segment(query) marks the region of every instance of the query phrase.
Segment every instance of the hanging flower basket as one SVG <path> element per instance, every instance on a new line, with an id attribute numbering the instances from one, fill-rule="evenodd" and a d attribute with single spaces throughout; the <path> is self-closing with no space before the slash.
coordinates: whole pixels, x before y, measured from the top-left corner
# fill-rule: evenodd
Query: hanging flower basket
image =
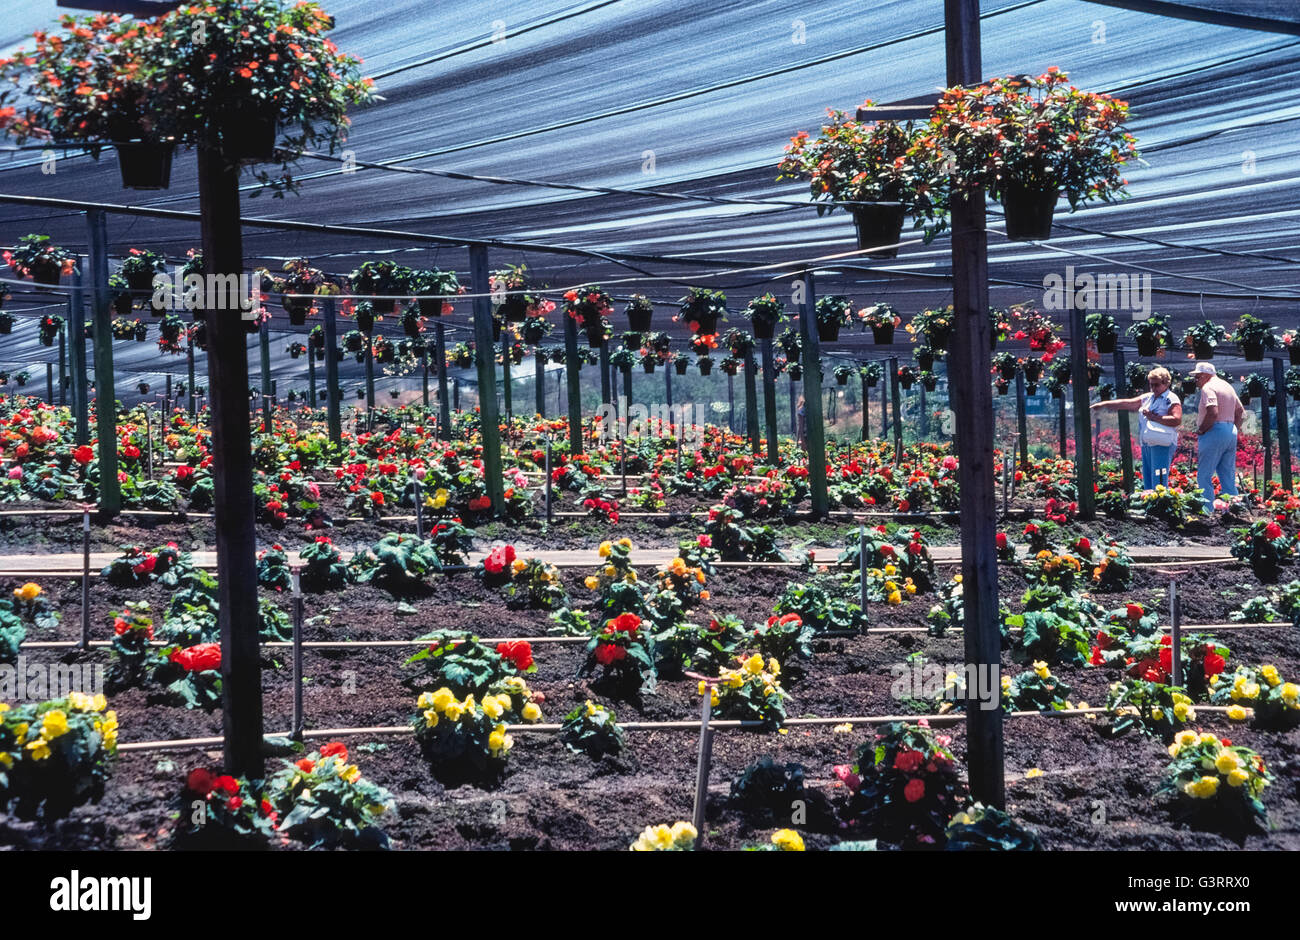
<path id="1" fill-rule="evenodd" d="M 1006 236 L 1012 241 L 1045 240 L 1051 237 L 1053 215 L 1059 196 L 1059 188 L 1046 189 L 1030 187 L 1018 182 L 1009 182 L 1005 185 L 1002 199 L 1005 215 Z"/>
<path id="2" fill-rule="evenodd" d="M 1262 361 L 1264 353 L 1264 344 L 1260 342 L 1242 342 L 1240 346 L 1243 357 L 1246 361 Z"/>
<path id="3" fill-rule="evenodd" d="M 118 293 L 113 300 L 113 306 L 115 313 L 119 316 L 124 317 L 129 316 L 132 310 L 132 299 L 129 293 Z"/>
<path id="4" fill-rule="evenodd" d="M 787 364 L 786 372 L 792 382 L 796 382 L 801 380 L 803 370 L 802 365 L 796 362 L 792 362 Z"/>
<path id="5" fill-rule="evenodd" d="M 836 384 L 842 386 L 847 385 L 848 379 L 848 374 L 841 374 L 837 372 L 835 375 Z"/>
<path id="6" fill-rule="evenodd" d="M 137 322 L 134 328 L 134 339 L 138 342 L 146 342 L 148 339 L 148 324 L 141 322 Z"/>
<path id="7" fill-rule="evenodd" d="M 420 317 L 412 313 L 405 313 L 401 320 L 404 333 L 409 337 L 414 338 L 418 337 L 421 331 L 421 326 Z"/>
<path id="8" fill-rule="evenodd" d="M 521 296 L 508 296 L 498 308 L 498 313 L 507 322 L 519 323 L 524 321 L 529 307 L 527 299 Z"/>
<path id="9" fill-rule="evenodd" d="M 605 339 L 605 331 L 603 322 L 598 322 L 594 324 L 584 324 L 584 329 L 588 344 L 590 348 L 599 348 L 603 343 Z"/>
<path id="10" fill-rule="evenodd" d="M 14 320 L 13 315 L 6 313 L 0 313 L 0 335 L 7 335 L 11 333 Z"/>
<path id="11" fill-rule="evenodd" d="M 355 317 L 357 327 L 361 332 L 369 334 L 373 329 L 374 323 L 374 316 L 373 309 L 369 309 L 369 304 L 357 306 Z"/>
<path id="12" fill-rule="evenodd" d="M 915 356 L 917 361 L 918 367 L 923 371 L 931 371 L 934 361 L 934 354 L 932 350 L 917 349 Z"/>
<path id="13" fill-rule="evenodd" d="M 1117 347 L 1118 334 L 1114 333 L 1108 333 L 1097 336 L 1096 340 L 1096 345 L 1099 354 L 1113 354 Z"/>
<path id="14" fill-rule="evenodd" d="M 702 376 L 710 376 L 713 365 L 713 360 L 709 358 L 699 358 L 698 363 L 699 369 Z"/>
<path id="15" fill-rule="evenodd" d="M 287 314 L 291 325 L 305 325 L 306 319 L 312 307 L 312 302 L 310 298 L 301 298 L 281 297 L 281 303 Z"/>
<path id="16" fill-rule="evenodd" d="M 896 259 L 907 207 L 900 205 L 864 205 L 852 207 L 850 211 L 853 216 L 859 250 L 870 250 L 870 258 Z"/>
<path id="17" fill-rule="evenodd" d="M 682 358 L 674 361 L 674 368 L 677 375 L 685 375 L 689 365 L 689 360 Z"/>
<path id="18" fill-rule="evenodd" d="M 655 370 L 655 361 L 647 359 L 642 362 L 643 369 L 646 374 L 652 374 Z"/>
<path id="19" fill-rule="evenodd" d="M 937 387 L 937 376 L 931 372 L 925 371 L 921 377 L 922 384 L 926 391 L 931 392 L 935 391 Z"/>
<path id="20" fill-rule="evenodd" d="M 1138 354 L 1142 357 L 1152 357 L 1156 355 L 1160 345 L 1158 339 L 1151 337 L 1137 337 L 1136 343 Z"/>
<path id="21" fill-rule="evenodd" d="M 824 342 L 833 342 L 838 341 L 841 325 L 837 322 L 817 322 L 817 332 L 819 339 Z"/>

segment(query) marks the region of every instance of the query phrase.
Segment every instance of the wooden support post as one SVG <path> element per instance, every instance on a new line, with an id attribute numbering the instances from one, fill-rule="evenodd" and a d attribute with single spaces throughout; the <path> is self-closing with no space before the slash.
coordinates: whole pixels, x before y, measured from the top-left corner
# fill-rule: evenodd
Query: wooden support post
<path id="1" fill-rule="evenodd" d="M 451 403 L 448 392 L 448 376 L 445 343 L 445 328 L 440 317 L 435 326 L 435 349 L 439 404 L 439 425 L 440 437 L 444 440 L 451 440 L 452 431 L 451 412 Z"/>
<path id="2" fill-rule="evenodd" d="M 47 400 L 51 406 L 55 404 L 54 394 L 53 363 L 48 360 L 45 364 L 46 368 L 47 388 Z M 61 337 L 60 338 L 60 350 L 62 350 Z"/>
<path id="3" fill-rule="evenodd" d="M 453 409 L 457 415 L 461 415 L 460 386 L 459 377 L 454 377 L 452 384 L 452 395 Z"/>
<path id="4" fill-rule="evenodd" d="M 1121 410 L 1116 412 L 1117 419 L 1123 484 L 1126 493 L 1131 494 L 1134 489 L 1134 473 L 1131 435 L 1129 421 L 1129 412 Z M 1115 375 L 1116 397 L 1127 397 L 1127 381 L 1125 357 L 1122 349 L 1118 344 L 1113 357 Z"/>
<path id="5" fill-rule="evenodd" d="M 106 217 L 102 210 L 88 210 L 86 214 L 89 232 L 89 258 L 93 328 L 93 339 L 99 471 L 99 510 L 108 517 L 116 516 L 121 511 L 121 496 L 118 476 L 115 379 L 113 363 L 111 321 L 112 317 L 111 302 L 108 294 L 107 243 Z"/>
<path id="6" fill-rule="evenodd" d="M 222 647 L 224 771 L 261 780 L 264 774 L 258 596 L 249 586 L 257 584 L 253 462 L 247 398 L 249 384 L 246 333 L 240 308 L 204 310 L 209 356 L 212 466 L 220 631 Z M 200 146 L 198 171 L 203 259 L 210 284 L 214 276 L 243 274 L 238 165 L 228 163 L 217 150 Z"/>
<path id="7" fill-rule="evenodd" d="M 539 418 L 544 418 L 546 414 L 545 373 L 545 363 L 539 348 L 534 347 L 534 379 L 535 409 Z"/>
<path id="8" fill-rule="evenodd" d="M 1282 486 L 1289 493 L 1293 492 L 1293 474 L 1291 456 L 1290 434 L 1286 383 L 1282 358 L 1273 357 L 1273 379 L 1276 396 L 1276 417 L 1278 440 L 1279 460 Z"/>
<path id="9" fill-rule="evenodd" d="M 308 377 L 309 386 L 308 391 L 308 409 L 315 408 L 317 400 L 317 384 L 315 350 L 309 347 L 307 351 Z"/>
<path id="10" fill-rule="evenodd" d="M 508 428 L 512 418 L 512 395 L 511 360 L 513 336 L 508 323 L 503 323 L 501 333 L 502 371 L 502 396 L 504 420 Z"/>
<path id="11" fill-rule="evenodd" d="M 562 317 L 564 322 L 565 358 L 565 372 L 567 380 L 567 407 L 570 457 L 583 454 L 583 441 L 581 415 L 581 399 L 579 350 L 577 342 L 577 326 L 573 317 L 566 315 Z"/>
<path id="12" fill-rule="evenodd" d="M 546 439 L 545 462 L 545 478 L 544 482 L 545 492 L 546 523 L 549 527 L 553 520 L 553 493 L 552 470 L 552 444 L 550 434 L 548 430 Z"/>
<path id="13" fill-rule="evenodd" d="M 89 422 L 87 366 L 84 329 L 84 302 L 82 288 L 82 273 L 80 263 L 71 276 L 72 285 L 68 300 L 67 333 L 70 346 L 73 398 L 73 409 L 75 416 L 75 439 L 78 447 L 89 443 Z"/>
<path id="14" fill-rule="evenodd" d="M 341 444 L 341 396 L 342 392 L 339 380 L 337 345 L 337 326 L 335 302 L 333 298 L 327 297 L 323 299 L 323 328 L 325 351 L 325 367 L 327 402 L 327 422 L 330 441 L 337 446 Z"/>
<path id="15" fill-rule="evenodd" d="M 821 365 L 819 342 L 815 321 L 816 296 L 813 272 L 805 271 L 803 275 L 804 296 L 800 305 L 800 328 L 803 347 L 802 357 L 805 373 L 805 429 L 808 457 L 809 482 L 811 493 L 811 510 L 814 517 L 825 516 L 829 509 L 826 464 L 825 427 L 822 404 L 820 371 Z"/>
<path id="16" fill-rule="evenodd" d="M 861 376 L 862 390 L 862 416 L 861 441 L 866 442 L 869 438 L 870 403 L 867 380 L 865 376 Z"/>
<path id="17" fill-rule="evenodd" d="M 901 461 L 903 449 L 903 437 L 901 407 L 901 394 L 898 373 L 899 368 L 897 356 L 889 358 L 889 380 L 893 417 L 894 441 L 894 460 L 895 466 Z"/>
<path id="18" fill-rule="evenodd" d="M 1028 470 L 1027 402 L 1027 395 L 1024 375 L 1022 370 L 1017 369 L 1015 378 L 1016 390 L 1017 431 L 1020 466 L 1023 472 Z"/>
<path id="19" fill-rule="evenodd" d="M 1263 471 L 1264 489 L 1266 493 L 1271 491 L 1270 483 L 1272 478 L 1272 449 L 1271 426 L 1269 408 L 1270 404 L 1267 387 L 1260 396 L 1260 421 L 1263 455 Z"/>
<path id="20" fill-rule="evenodd" d="M 1055 396 L 1058 404 L 1058 446 L 1059 456 L 1064 459 L 1068 454 L 1066 410 L 1063 390 L 1061 396 Z"/>
<path id="21" fill-rule="evenodd" d="M 367 430 L 370 430 L 373 423 L 373 414 L 375 406 L 374 361 L 373 324 L 370 331 L 365 334 L 365 357 L 364 361 L 365 391 L 365 400 L 367 420 Z"/>
<path id="22" fill-rule="evenodd" d="M 920 408 L 919 425 L 921 439 L 926 440 L 929 435 L 928 399 L 926 386 L 922 382 L 919 387 L 919 404 Z"/>
<path id="23" fill-rule="evenodd" d="M 631 366 L 625 366 L 621 369 L 624 391 L 624 412 L 629 411 L 633 403 L 632 388 L 632 371 Z M 627 414 L 623 413 L 621 417 L 627 420 Z"/>
<path id="24" fill-rule="evenodd" d="M 764 417 L 767 439 L 767 461 L 774 466 L 779 465 L 779 435 L 777 423 L 776 382 L 773 349 L 773 339 L 764 338 L 759 341 L 762 360 L 763 375 Z"/>
<path id="25" fill-rule="evenodd" d="M 602 339 L 599 348 L 599 365 L 601 388 L 601 398 L 602 404 L 611 404 L 613 400 L 612 375 L 610 360 L 609 344 L 607 340 Z"/>
<path id="26" fill-rule="evenodd" d="M 72 323 L 66 320 L 59 332 L 58 343 L 59 403 L 62 407 L 67 405 L 67 348 L 66 337 L 71 331 Z"/>
<path id="27" fill-rule="evenodd" d="M 1091 435 L 1092 429 L 1087 368 L 1086 308 L 1079 303 L 1077 298 L 1071 313 L 1071 384 L 1073 399 L 1075 442 L 1075 474 L 1079 520 L 1090 521 L 1095 518 L 1095 493 Z"/>
<path id="28" fill-rule="evenodd" d="M 263 322 L 260 326 L 258 333 L 258 338 L 260 361 L 260 382 L 263 410 L 262 430 L 264 434 L 270 434 L 272 429 L 272 418 L 273 398 L 271 384 L 269 331 L 268 322 Z"/>
<path id="29" fill-rule="evenodd" d="M 500 423 L 495 392 L 494 346 L 492 339 L 492 310 L 487 249 L 482 245 L 474 245 L 469 248 L 473 302 L 474 331 L 479 391 L 479 420 L 483 451 L 485 485 L 495 513 L 499 518 L 505 511 L 501 457 Z"/>
<path id="30" fill-rule="evenodd" d="M 960 499 L 965 653 L 967 663 L 993 677 L 993 689 L 998 687 L 1001 639 L 998 611 L 998 576 L 995 543 L 997 527 L 992 481 L 994 472 L 992 438 L 988 431 L 991 413 L 989 300 L 984 191 L 977 189 L 952 202 L 952 243 L 953 300 L 956 320 L 948 360 L 956 421 Z M 1002 712 L 995 702 L 993 708 L 971 707 L 966 710 L 968 777 L 973 798 L 1001 809 L 1005 804 Z M 979 25 L 979 0 L 944 0 L 948 85 L 975 86 L 982 80 Z"/>
<path id="31" fill-rule="evenodd" d="M 757 459 L 760 455 L 761 451 L 757 397 L 757 367 L 752 346 L 746 353 L 744 358 L 745 388 L 745 403 L 746 432 L 750 441 L 751 453 Z"/>
<path id="32" fill-rule="evenodd" d="M 186 356 L 187 360 L 187 401 L 188 413 L 191 418 L 196 417 L 195 369 L 195 356 L 193 338 L 187 330 Z"/>
<path id="33" fill-rule="evenodd" d="M 890 378 L 888 374 L 882 375 L 880 396 L 881 416 L 881 440 L 887 439 L 889 432 L 888 396 L 890 387 Z M 882 360 L 886 371 L 888 370 L 890 359 Z"/>

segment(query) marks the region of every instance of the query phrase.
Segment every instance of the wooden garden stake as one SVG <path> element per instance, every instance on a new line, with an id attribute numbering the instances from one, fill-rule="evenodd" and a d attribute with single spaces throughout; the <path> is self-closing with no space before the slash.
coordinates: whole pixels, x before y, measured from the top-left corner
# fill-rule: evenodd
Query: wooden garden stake
<path id="1" fill-rule="evenodd" d="M 90 510 L 95 507 L 91 504 L 82 504 L 82 521 L 83 567 L 81 590 L 81 646 L 83 650 L 88 648 L 90 640 L 90 626 L 91 622 L 90 609 Z"/>
<path id="2" fill-rule="evenodd" d="M 415 508 L 417 531 L 417 538 L 424 539 L 423 514 L 423 507 L 422 488 L 419 480 L 413 473 L 410 479 L 412 488 Z"/>
<path id="3" fill-rule="evenodd" d="M 545 459 L 545 494 L 546 520 L 548 527 L 553 519 L 553 510 L 552 455 L 552 446 L 549 433 L 546 440 Z"/>
<path id="4" fill-rule="evenodd" d="M 1181 638 L 1181 614 L 1177 581 L 1170 582 L 1170 603 L 1172 646 L 1172 663 L 1171 686 L 1182 687 Z"/>
<path id="5" fill-rule="evenodd" d="M 697 832 L 696 848 L 702 846 L 705 836 L 705 821 L 708 783 L 711 762 L 712 732 L 710 728 L 712 690 L 717 679 L 703 679 L 705 690 L 702 696 L 701 725 L 697 759 L 697 773 L 693 819 L 693 824 Z"/>
<path id="6" fill-rule="evenodd" d="M 581 396 L 579 354 L 577 343 L 577 327 L 574 318 L 566 314 L 564 318 L 565 370 L 567 385 L 567 407 L 569 442 L 569 453 L 572 458 L 583 454 L 583 438 L 581 424 Z"/>
<path id="7" fill-rule="evenodd" d="M 292 597 L 293 659 L 293 703 L 292 738 L 296 741 L 302 741 L 305 724 L 303 705 L 303 599 L 300 580 L 301 567 L 296 565 L 290 567 Z"/>
<path id="8" fill-rule="evenodd" d="M 866 552 L 867 543 L 865 526 L 860 526 L 859 537 L 859 563 L 860 585 L 860 600 L 864 623 L 863 632 L 866 632 L 867 627 L 866 623 L 868 607 L 868 564 Z"/>

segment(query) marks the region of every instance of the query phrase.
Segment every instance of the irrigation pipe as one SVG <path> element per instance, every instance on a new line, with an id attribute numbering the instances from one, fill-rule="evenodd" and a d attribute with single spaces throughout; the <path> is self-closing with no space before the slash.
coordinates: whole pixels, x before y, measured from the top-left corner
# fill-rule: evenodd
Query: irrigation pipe
<path id="1" fill-rule="evenodd" d="M 420 647 L 428 645 L 433 641 L 427 638 L 392 640 L 359 640 L 303 641 L 302 648 L 322 650 Z M 587 636 L 549 636 L 479 637 L 481 641 L 492 643 L 526 642 L 532 645 L 570 645 L 585 644 L 592 639 Z M 1181 625 L 1180 630 L 1188 632 L 1234 630 L 1265 628 L 1293 628 L 1294 624 L 1284 621 L 1267 622 L 1243 622 Z M 840 639 L 887 634 L 922 633 L 928 632 L 928 626 L 869 628 L 856 634 L 844 631 L 820 635 L 814 639 Z M 81 648 L 80 641 L 23 641 L 18 647 L 24 650 L 52 650 Z M 258 647 L 265 649 L 281 649 L 294 647 L 292 641 L 262 641 Z M 94 640 L 88 644 L 91 649 L 112 648 L 112 641 Z M 173 642 L 156 640 L 148 642 L 150 647 L 165 648 L 177 645 Z M 958 634 L 964 632 L 962 627 L 951 627 L 944 632 Z M 1162 633 L 1171 630 L 1172 626 L 1162 624 L 1157 627 Z M 1019 631 L 1020 627 L 1008 627 L 1009 632 Z"/>
<path id="2" fill-rule="evenodd" d="M 966 713 L 958 711 L 939 715 L 898 715 L 786 719 L 783 728 L 847 724 L 877 725 L 897 722 L 914 723 L 920 718 L 925 718 L 931 727 L 953 725 L 966 722 Z M 225 742 L 221 736 L 157 741 L 118 743 L 118 752 L 220 747 Z M 311 739 L 387 735 L 404 735 L 414 733 L 411 725 L 305 730 L 302 737 Z M 1096 707 L 1045 712 L 1032 711 L 1004 713 L 1003 718 L 1067 718 L 1110 714 L 1108 709 Z M 630 722 L 619 725 L 624 731 L 699 730 L 699 720 L 649 722 Z M 725 730 L 755 730 L 765 728 L 765 722 L 737 720 L 716 720 L 709 723 L 710 728 Z M 563 725 L 552 724 L 507 725 L 507 733 L 558 733 Z M 1195 705 L 1198 713 L 1225 714 L 1230 706 Z M 288 738 L 288 732 L 264 734 L 265 738 Z"/>

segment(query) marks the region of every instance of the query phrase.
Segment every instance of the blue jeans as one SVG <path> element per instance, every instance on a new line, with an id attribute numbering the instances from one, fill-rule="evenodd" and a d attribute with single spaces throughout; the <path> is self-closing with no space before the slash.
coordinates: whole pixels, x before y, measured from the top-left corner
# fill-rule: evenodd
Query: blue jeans
<path id="1" fill-rule="evenodd" d="M 1207 508 L 1212 510 L 1215 497 L 1213 485 L 1213 476 L 1218 475 L 1222 495 L 1229 497 L 1238 496 L 1235 480 L 1237 437 L 1233 422 L 1217 422 L 1198 439 L 1198 484 L 1202 488 Z"/>
<path id="2" fill-rule="evenodd" d="M 1169 480 L 1169 472 L 1176 445 L 1151 445 L 1143 443 L 1141 447 L 1143 482 L 1145 489 L 1152 490 L 1158 484 L 1168 486 Z"/>

